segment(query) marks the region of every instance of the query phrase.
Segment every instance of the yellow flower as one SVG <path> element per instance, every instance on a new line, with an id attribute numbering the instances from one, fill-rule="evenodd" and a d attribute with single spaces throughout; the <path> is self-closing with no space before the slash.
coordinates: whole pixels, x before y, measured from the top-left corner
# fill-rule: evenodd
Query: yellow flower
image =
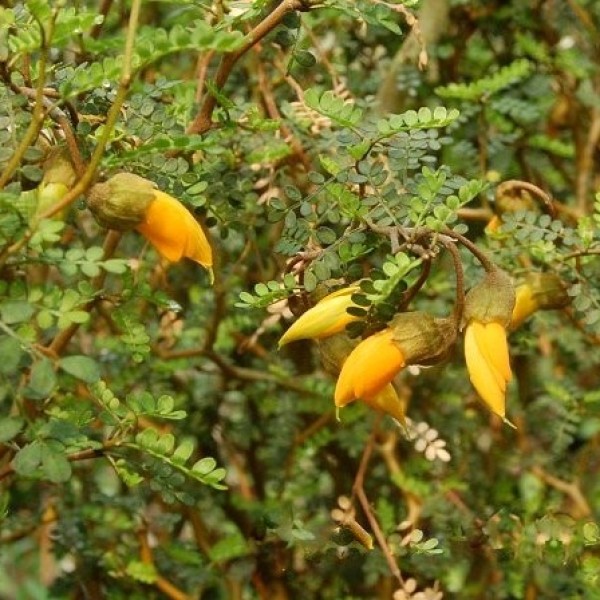
<path id="1" fill-rule="evenodd" d="M 300 317 L 286 332 L 279 341 L 280 347 L 290 342 L 302 339 L 322 339 L 343 331 L 348 323 L 355 321 L 361 318 L 346 312 L 349 307 L 356 306 L 352 301 L 351 296 L 360 290 L 359 286 L 350 286 L 336 291 L 324 297 L 313 307 L 304 313 Z"/>
<path id="2" fill-rule="evenodd" d="M 361 399 L 372 405 L 378 393 L 382 391 L 392 380 L 405 364 L 404 354 L 394 340 L 394 330 L 387 328 L 367 338 L 358 344 L 350 354 L 344 363 L 337 382 L 334 398 L 336 406 L 342 407 L 356 399 Z"/>
<path id="3" fill-rule="evenodd" d="M 130 173 L 118 173 L 105 182 L 94 185 L 88 195 L 88 206 L 99 223 L 105 227 L 122 231 L 136 229 L 149 240 L 163 257 L 170 261 L 177 261 L 186 256 L 210 270 L 213 263 L 212 249 L 202 228 L 188 209 L 176 199 L 157 189 L 153 182 Z"/>
<path id="4" fill-rule="evenodd" d="M 546 310 L 559 309 L 568 306 L 571 300 L 565 285 L 558 276 L 553 273 L 528 273 L 523 282 L 516 289 L 516 300 L 510 323 L 511 329 L 516 329 L 529 317 L 534 313 L 540 310 Z"/>
<path id="5" fill-rule="evenodd" d="M 185 256 L 209 269 L 212 267 L 213 261 L 211 247 L 200 225 L 186 207 L 177 200 L 166 193 L 156 190 L 153 199 L 148 206 L 143 217 L 143 221 L 135 228 L 148 239 L 162 256 L 168 260 L 174 262 L 178 261 Z"/>
<path id="6" fill-rule="evenodd" d="M 507 340 L 505 327 L 497 322 L 484 323 L 476 320 L 471 320 L 466 327 L 465 338 L 465 357 L 470 379 L 475 388 L 483 400 L 495 414 L 505 419 L 505 399 L 507 385 L 512 376 L 510 366 Z"/>

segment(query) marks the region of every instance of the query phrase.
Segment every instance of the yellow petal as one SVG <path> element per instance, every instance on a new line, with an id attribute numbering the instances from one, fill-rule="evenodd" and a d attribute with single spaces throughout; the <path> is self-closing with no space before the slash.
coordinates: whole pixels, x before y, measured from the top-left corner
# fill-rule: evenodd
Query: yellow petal
<path id="1" fill-rule="evenodd" d="M 501 376 L 500 372 L 491 365 L 477 341 L 477 337 L 482 337 L 486 334 L 482 331 L 485 326 L 480 323 L 472 321 L 466 328 L 465 337 L 465 358 L 470 380 L 481 397 L 494 413 L 504 418 L 505 414 L 505 396 L 506 382 Z"/>
<path id="2" fill-rule="evenodd" d="M 371 398 L 381 391 L 406 364 L 401 350 L 394 341 L 394 332 L 390 329 L 386 329 L 363 340 L 349 355 L 342 368 L 336 387 L 334 399 L 336 406 L 343 406 L 355 399 L 362 398 Z"/>
<path id="3" fill-rule="evenodd" d="M 371 398 L 364 398 L 363 401 L 372 408 L 390 415 L 399 421 L 402 425 L 406 425 L 405 414 L 406 409 L 405 405 L 399 397 L 391 383 L 388 383 L 381 391 Z"/>
<path id="4" fill-rule="evenodd" d="M 327 337 L 343 331 L 348 323 L 358 320 L 360 317 L 349 314 L 346 309 L 354 305 L 350 297 L 359 290 L 358 286 L 344 288 L 326 296 L 313 307 L 301 315 L 286 332 L 279 341 L 279 346 L 301 339 L 308 339 L 312 338 L 319 339 Z"/>
<path id="5" fill-rule="evenodd" d="M 497 322 L 493 322 L 482 325 L 474 323 L 481 326 L 474 329 L 476 340 L 480 349 L 484 355 L 488 363 L 502 381 L 503 389 L 505 389 L 507 382 L 511 380 L 512 376 L 505 328 Z"/>
<path id="6" fill-rule="evenodd" d="M 212 267 L 212 250 L 200 225 L 186 207 L 174 198 L 163 192 L 155 191 L 155 198 L 148 207 L 143 222 L 135 228 L 152 243 L 160 254 L 170 261 L 176 262 L 185 256 L 197 262 L 206 267 Z"/>
<path id="7" fill-rule="evenodd" d="M 533 296 L 533 289 L 527 284 L 519 286 L 516 290 L 516 297 L 511 319 L 511 328 L 515 329 L 521 325 L 527 318 L 537 311 L 538 305 Z"/>

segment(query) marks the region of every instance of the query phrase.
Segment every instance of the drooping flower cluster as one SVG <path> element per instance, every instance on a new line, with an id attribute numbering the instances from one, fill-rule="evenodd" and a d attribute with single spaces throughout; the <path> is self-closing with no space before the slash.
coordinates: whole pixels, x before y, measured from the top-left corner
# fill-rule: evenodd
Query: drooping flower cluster
<path id="1" fill-rule="evenodd" d="M 437 362 L 447 353 L 455 338 L 454 326 L 449 319 L 436 319 L 426 313 L 415 312 L 398 314 L 388 327 L 368 337 L 357 344 L 343 334 L 346 324 L 358 318 L 346 312 L 353 304 L 351 295 L 358 291 L 357 285 L 337 291 L 327 296 L 301 316 L 280 340 L 280 346 L 293 340 L 311 338 L 318 340 L 324 368 L 335 376 L 339 374 L 334 397 L 335 405 L 340 408 L 356 400 L 361 400 L 373 409 L 389 414 L 404 423 L 405 406 L 392 384 L 393 379 L 407 364 L 429 364 Z"/>
<path id="2" fill-rule="evenodd" d="M 397 314 L 385 328 L 356 343 L 343 333 L 346 325 L 360 318 L 346 311 L 354 305 L 351 297 L 359 290 L 358 286 L 351 286 L 331 293 L 302 315 L 289 329 L 280 340 L 280 346 L 295 340 L 312 338 L 318 341 L 323 365 L 326 371 L 337 377 L 334 399 L 336 407 L 343 407 L 355 400 L 361 400 L 372 408 L 391 415 L 404 422 L 405 408 L 393 385 L 393 380 L 404 367 L 410 365 L 433 365 L 442 361 L 448 354 L 456 339 L 456 323 L 451 318 L 436 318 L 424 312 L 408 312 Z M 556 276 L 549 274 L 534 274 L 515 290 L 509 276 L 498 268 L 491 268 L 482 280 L 469 291 L 465 298 L 463 316 L 465 362 L 470 380 L 481 398 L 491 411 L 506 421 L 506 391 L 512 376 L 509 357 L 507 334 L 509 327 L 515 327 L 537 310 L 562 307 L 569 301 L 564 287 Z"/>
<path id="3" fill-rule="evenodd" d="M 94 185 L 88 195 L 88 206 L 99 223 L 105 227 L 122 231 L 135 229 L 145 236 L 161 255 L 168 260 L 174 262 L 186 257 L 211 270 L 213 263 L 212 249 L 202 228 L 188 209 L 175 198 L 157 189 L 151 181 L 130 173 L 118 173 L 105 182 Z"/>

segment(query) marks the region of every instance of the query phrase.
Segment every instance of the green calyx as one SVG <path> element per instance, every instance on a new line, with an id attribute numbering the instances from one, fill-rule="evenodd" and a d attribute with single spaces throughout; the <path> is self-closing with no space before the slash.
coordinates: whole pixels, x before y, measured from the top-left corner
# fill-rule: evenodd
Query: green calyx
<path id="1" fill-rule="evenodd" d="M 427 366 L 437 364 L 445 358 L 456 339 L 456 329 L 453 320 L 448 318 L 437 318 L 428 313 L 416 311 L 398 314 L 390 323 L 390 327 L 394 333 L 393 338 L 404 355 L 406 364 L 414 364 Z"/>
<path id="2" fill-rule="evenodd" d="M 483 323 L 499 322 L 505 328 L 510 323 L 515 302 L 515 291 L 509 275 L 500 269 L 495 268 L 487 273 L 481 282 L 474 286 L 466 295 L 463 317 L 463 327 L 473 320 Z"/>
<path id="3" fill-rule="evenodd" d="M 151 181 L 130 173 L 118 173 L 105 182 L 94 185 L 89 192 L 87 199 L 87 205 L 100 225 L 104 227 L 121 231 L 131 230 L 143 222 L 148 207 L 154 199 L 155 186 Z"/>

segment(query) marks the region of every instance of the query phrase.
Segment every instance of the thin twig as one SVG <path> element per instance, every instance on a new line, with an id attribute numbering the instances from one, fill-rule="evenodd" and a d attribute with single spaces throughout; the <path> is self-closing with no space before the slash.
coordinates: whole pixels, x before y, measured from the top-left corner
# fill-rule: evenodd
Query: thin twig
<path id="1" fill-rule="evenodd" d="M 306 2 L 302 0 L 283 0 L 270 14 L 246 35 L 240 48 L 233 52 L 223 55 L 214 82 L 217 89 L 221 89 L 227 81 L 236 62 L 250 49 L 281 23 L 287 13 L 298 10 L 309 10 Z M 216 97 L 212 94 L 208 94 L 205 99 L 200 110 L 186 131 L 191 134 L 203 134 L 212 127 L 212 115 L 217 103 Z"/>
<path id="2" fill-rule="evenodd" d="M 402 584 L 404 583 L 401 572 L 382 531 L 380 526 L 372 510 L 368 499 L 364 490 L 364 480 L 369 462 L 372 455 L 381 418 L 380 414 L 375 421 L 371 435 L 363 452 L 353 486 L 353 495 L 357 497 L 370 525 L 372 531 L 385 557 L 391 572 L 394 577 Z"/>
<path id="3" fill-rule="evenodd" d="M 556 213 L 556 209 L 550 196 L 550 195 L 534 184 L 530 182 L 518 180 L 507 180 L 498 185 L 496 192 L 496 198 L 500 197 L 508 193 L 513 189 L 524 189 L 532 193 L 537 199 L 541 200 L 550 215 L 554 217 Z"/>
<path id="4" fill-rule="evenodd" d="M 191 600 L 191 596 L 182 591 L 163 576 L 157 572 L 156 577 L 153 584 L 171 600 Z M 155 566 L 152 554 L 152 551 L 148 542 L 148 533 L 145 527 L 138 532 L 138 539 L 140 546 L 140 557 L 142 562 L 153 567 Z"/>
<path id="5" fill-rule="evenodd" d="M 102 2 L 98 12 L 103 18 L 101 22 L 94 25 L 90 33 L 90 35 L 93 39 L 97 39 L 99 36 L 106 21 L 106 18 L 110 10 L 114 0 L 102 0 Z"/>
<path id="6" fill-rule="evenodd" d="M 594 159 L 600 136 L 600 110 L 596 108 L 592 110 L 592 120 L 589 126 L 586 140 L 583 148 L 577 158 L 577 169 L 576 192 L 578 212 L 582 216 L 587 215 L 589 208 L 589 192 L 591 177 L 594 171 Z"/>
<path id="7" fill-rule="evenodd" d="M 465 295 L 464 282 L 464 273 L 458 250 L 453 242 L 442 240 L 443 245 L 450 253 L 452 258 L 456 280 L 456 303 L 454 309 L 454 314 L 457 327 L 460 327 L 464 308 Z"/>
<path id="8" fill-rule="evenodd" d="M 568 482 L 560 479 L 546 472 L 542 467 L 535 465 L 532 469 L 533 474 L 552 487 L 568 496 L 572 501 L 577 510 L 576 518 L 584 518 L 591 515 L 592 511 L 588 502 L 584 496 L 579 486 L 576 482 Z"/>
<path id="9" fill-rule="evenodd" d="M 449 229 L 444 229 L 443 234 L 448 237 L 459 242 L 476 257 L 486 271 L 489 272 L 495 270 L 496 268 L 495 264 L 470 240 L 461 234 Z M 444 238 L 440 236 L 441 242 Z"/>

